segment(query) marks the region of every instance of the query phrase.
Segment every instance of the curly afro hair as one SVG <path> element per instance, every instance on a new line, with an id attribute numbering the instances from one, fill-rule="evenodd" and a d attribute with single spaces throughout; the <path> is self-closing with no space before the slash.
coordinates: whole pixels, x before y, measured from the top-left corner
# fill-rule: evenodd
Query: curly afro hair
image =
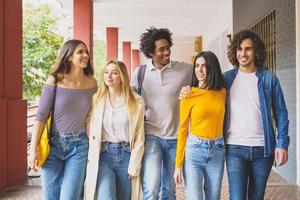
<path id="1" fill-rule="evenodd" d="M 249 30 L 242 30 L 234 35 L 232 39 L 228 48 L 228 58 L 229 60 L 234 66 L 239 67 L 239 64 L 237 58 L 237 50 L 240 46 L 243 40 L 247 39 L 251 39 L 253 42 L 253 46 L 255 54 L 255 66 L 262 69 L 268 69 L 266 68 L 265 64 L 267 57 L 267 53 L 265 45 L 262 39 L 255 33 Z"/>
<path id="2" fill-rule="evenodd" d="M 140 49 L 147 58 L 151 58 L 153 57 L 149 54 L 153 54 L 155 50 L 155 41 L 162 39 L 163 39 L 167 40 L 171 47 L 173 45 L 172 38 L 171 39 L 172 33 L 166 28 L 162 28 L 158 29 L 154 27 L 149 27 L 151 28 L 147 29 L 146 28 L 147 32 L 141 34 L 140 39 Z"/>

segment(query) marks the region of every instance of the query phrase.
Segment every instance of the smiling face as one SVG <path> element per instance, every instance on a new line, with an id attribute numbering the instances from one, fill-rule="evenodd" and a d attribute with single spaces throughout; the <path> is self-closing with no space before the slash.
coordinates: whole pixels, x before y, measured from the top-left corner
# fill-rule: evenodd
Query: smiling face
<path id="1" fill-rule="evenodd" d="M 121 82 L 122 84 L 121 78 L 121 76 L 120 72 L 118 68 L 114 63 L 111 63 L 105 67 L 104 74 L 104 82 L 106 86 L 111 87 L 121 87 Z"/>
<path id="2" fill-rule="evenodd" d="M 171 47 L 167 40 L 165 39 L 160 39 L 156 41 L 155 42 L 155 48 L 154 53 L 150 56 L 152 56 L 153 63 L 155 67 L 159 68 L 159 69 L 166 65 L 170 62 L 170 56 L 171 52 L 170 47 Z"/>
<path id="3" fill-rule="evenodd" d="M 197 78 L 199 82 L 199 87 L 203 86 L 203 82 L 204 84 L 206 80 L 206 63 L 204 58 L 202 57 L 200 57 L 196 60 L 195 65 L 196 65 L 195 69 L 195 73 Z"/>
<path id="4" fill-rule="evenodd" d="M 254 42 L 250 39 L 248 38 L 243 40 L 237 50 L 237 59 L 239 63 L 239 66 L 245 68 L 249 68 L 254 66 L 255 60 L 255 53 L 253 43 Z"/>
<path id="5" fill-rule="evenodd" d="M 69 58 L 69 60 L 72 66 L 78 68 L 82 68 L 80 69 L 86 68 L 89 60 L 89 54 L 88 50 L 84 44 L 80 43 L 81 44 L 78 44 L 73 53 Z"/>

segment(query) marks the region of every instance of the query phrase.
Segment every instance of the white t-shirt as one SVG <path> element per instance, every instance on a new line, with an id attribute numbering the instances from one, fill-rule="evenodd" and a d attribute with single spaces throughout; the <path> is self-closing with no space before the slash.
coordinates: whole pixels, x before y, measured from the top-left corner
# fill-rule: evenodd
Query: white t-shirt
<path id="1" fill-rule="evenodd" d="M 239 71 L 236 77 L 230 90 L 230 123 L 228 133 L 227 143 L 230 144 L 250 146 L 264 146 L 264 136 L 262 120 L 260 108 L 259 96 L 258 91 L 258 79 L 254 73 L 246 73 Z"/>
<path id="2" fill-rule="evenodd" d="M 108 96 L 107 98 L 104 112 L 103 121 L 103 130 L 102 141 L 113 142 L 117 143 L 118 142 L 123 142 L 121 141 L 129 142 L 129 123 L 128 108 L 123 99 L 124 98 L 120 99 L 120 101 L 118 105 L 112 106 Z"/>

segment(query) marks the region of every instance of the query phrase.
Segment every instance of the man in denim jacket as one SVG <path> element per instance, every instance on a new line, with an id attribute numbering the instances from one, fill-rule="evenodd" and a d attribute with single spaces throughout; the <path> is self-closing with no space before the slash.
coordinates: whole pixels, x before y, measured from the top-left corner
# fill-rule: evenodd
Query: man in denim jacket
<path id="1" fill-rule="evenodd" d="M 265 62 L 267 55 L 265 45 L 258 35 L 248 30 L 244 30 L 235 34 L 229 47 L 228 56 L 229 60 L 236 68 L 225 73 L 224 77 L 227 89 L 227 93 L 226 112 L 224 126 L 224 135 L 226 139 L 227 147 L 226 159 L 229 184 L 230 200 L 243 200 L 243 199 L 256 200 L 263 199 L 267 182 L 274 160 L 277 165 L 282 166 L 288 161 L 288 153 L 287 151 L 289 143 L 288 128 L 288 114 L 284 98 L 278 78 L 272 73 L 265 69 Z M 272 127 L 274 119 L 277 130 L 277 135 Z"/>

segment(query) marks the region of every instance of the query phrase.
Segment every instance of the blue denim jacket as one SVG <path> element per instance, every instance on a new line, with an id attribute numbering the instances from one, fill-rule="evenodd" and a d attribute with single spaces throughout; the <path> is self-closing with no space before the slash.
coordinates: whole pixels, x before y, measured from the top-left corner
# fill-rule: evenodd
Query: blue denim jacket
<path id="1" fill-rule="evenodd" d="M 285 102 L 281 87 L 278 78 L 274 74 L 269 71 L 257 68 L 256 73 L 257 78 L 258 76 L 258 90 L 260 106 L 261 113 L 263 124 L 264 135 L 265 145 L 265 156 L 271 156 L 274 152 L 275 148 L 282 148 L 287 150 L 289 144 L 288 127 L 289 126 L 288 113 Z M 230 119 L 230 113 L 229 115 L 230 107 L 230 89 L 238 72 L 238 68 L 233 69 L 224 73 L 224 78 L 227 91 L 226 108 L 225 116 L 224 121 L 224 138 L 226 139 L 228 135 L 228 131 Z M 272 125 L 272 115 L 274 119 L 277 130 L 277 139 L 275 136 L 275 132 Z"/>

